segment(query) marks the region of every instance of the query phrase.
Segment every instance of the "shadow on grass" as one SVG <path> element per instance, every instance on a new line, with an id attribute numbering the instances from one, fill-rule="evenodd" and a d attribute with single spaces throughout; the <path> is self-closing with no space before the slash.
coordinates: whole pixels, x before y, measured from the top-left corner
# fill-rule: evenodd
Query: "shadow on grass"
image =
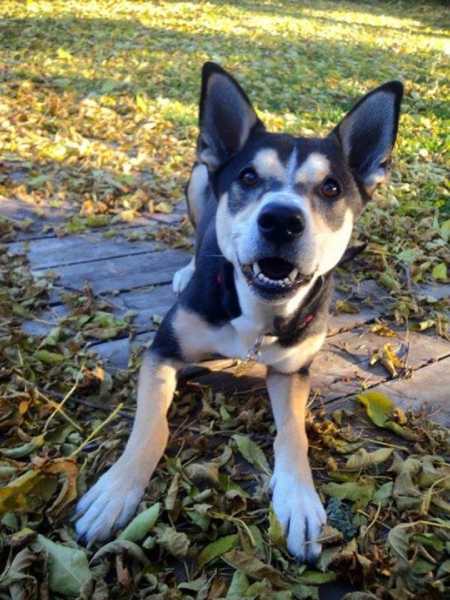
<path id="1" fill-rule="evenodd" d="M 0 48 L 12 52 L 26 51 L 26 57 L 45 55 L 58 66 L 58 52 L 69 52 L 75 61 L 81 60 L 96 74 L 92 77 L 79 74 L 79 63 L 61 60 L 60 75 L 48 75 L 38 60 L 32 63 L 32 68 L 16 57 L 3 74 L 3 81 L 28 80 L 58 90 L 74 91 L 82 95 L 110 93 L 146 93 L 150 98 L 163 97 L 197 105 L 198 100 L 200 69 L 204 61 L 219 54 L 222 63 L 244 78 L 247 87 L 257 100 L 259 108 L 275 112 L 299 112 L 298 96 L 292 93 L 293 86 L 306 93 L 314 87 L 313 97 L 321 94 L 317 106 L 312 105 L 309 110 L 316 111 L 325 101 L 336 109 L 348 108 L 350 93 L 357 97 L 361 91 L 354 91 L 352 81 L 368 82 L 366 87 L 389 78 L 407 78 L 425 83 L 431 78 L 429 68 L 434 59 L 431 52 L 398 53 L 389 48 L 376 47 L 368 43 L 331 39 L 323 40 L 300 38 L 294 42 L 279 35 L 262 31 L 252 36 L 212 31 L 190 32 L 147 27 L 136 21 L 63 17 L 59 18 L 28 18 L 4 20 L 0 26 Z M 271 79 L 269 90 L 266 81 L 267 76 Z M 271 10 L 275 8 L 257 4 Z M 286 87 L 291 93 L 286 96 Z"/>
<path id="2" fill-rule="evenodd" d="M 337 2 L 328 1 L 319 3 L 315 0 L 306 1 L 290 0 L 267 2 L 255 0 L 235 0 L 227 3 L 237 9 L 255 14 L 268 14 L 276 16 L 299 18 L 304 18 L 333 24 L 338 23 L 365 27 L 383 30 L 402 31 L 403 27 L 398 27 L 382 25 L 376 25 L 354 20 L 350 22 L 332 17 L 326 17 L 327 10 L 345 10 L 349 13 L 364 16 L 383 16 L 414 19 L 420 23 L 423 27 L 442 30 L 442 33 L 432 33 L 440 37 L 449 37 L 444 31 L 450 22 L 449 18 L 444 23 L 444 10 L 448 5 L 448 0 L 426 0 L 421 2 L 382 0 Z M 430 35 L 418 29 L 407 28 L 407 32 L 416 35 Z M 223 7 L 223 0 L 208 0 L 207 3 Z M 430 14 L 430 9 L 442 10 L 442 15 Z M 323 13 L 323 15 L 304 13 L 305 9 Z M 199 3 L 195 0 L 186 0 L 194 5 Z M 168 0 L 175 3 L 179 0 Z"/>

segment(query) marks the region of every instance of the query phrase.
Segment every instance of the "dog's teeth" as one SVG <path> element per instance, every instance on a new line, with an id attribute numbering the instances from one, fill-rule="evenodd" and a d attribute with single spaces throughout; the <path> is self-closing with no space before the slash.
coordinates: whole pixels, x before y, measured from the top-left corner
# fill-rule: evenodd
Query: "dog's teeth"
<path id="1" fill-rule="evenodd" d="M 279 287 L 283 288 L 291 285 L 292 282 L 289 276 L 283 279 L 271 279 L 265 275 L 259 270 L 258 274 L 256 275 L 256 279 L 262 283 L 269 285 L 273 287 Z"/>
<path id="2" fill-rule="evenodd" d="M 254 263 L 253 264 L 253 272 L 255 276 L 257 276 L 259 275 L 261 271 L 259 266 L 257 262 L 256 262 Z"/>
<path id="3" fill-rule="evenodd" d="M 295 268 L 294 268 L 289 275 L 289 279 L 292 283 L 293 282 L 296 280 L 298 274 L 298 270 Z"/>

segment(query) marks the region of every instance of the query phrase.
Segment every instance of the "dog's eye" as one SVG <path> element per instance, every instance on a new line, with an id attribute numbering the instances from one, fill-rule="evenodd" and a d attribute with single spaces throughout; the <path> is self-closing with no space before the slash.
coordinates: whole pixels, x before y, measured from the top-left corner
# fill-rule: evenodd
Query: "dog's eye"
<path id="1" fill-rule="evenodd" d="M 253 187 L 257 185 L 259 181 L 259 177 L 254 168 L 250 167 L 246 167 L 248 168 L 243 169 L 239 175 L 239 180 L 244 186 L 249 187 Z"/>
<path id="2" fill-rule="evenodd" d="M 338 181 L 331 177 L 327 177 L 322 183 L 320 187 L 320 192 L 322 196 L 328 199 L 334 199 L 338 197 L 341 193 L 341 187 Z"/>

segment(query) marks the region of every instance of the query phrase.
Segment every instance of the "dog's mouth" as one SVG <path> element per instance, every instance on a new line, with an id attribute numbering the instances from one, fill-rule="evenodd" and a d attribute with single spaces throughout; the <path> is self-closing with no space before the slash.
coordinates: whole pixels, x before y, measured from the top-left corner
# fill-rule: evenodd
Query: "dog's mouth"
<path id="1" fill-rule="evenodd" d="M 278 257 L 270 257 L 261 259 L 253 263 L 242 266 L 242 271 L 248 282 L 261 291 L 278 294 L 288 292 L 298 287 L 307 283 L 312 279 L 312 275 L 305 275 L 301 274 L 296 266 L 288 261 Z"/>

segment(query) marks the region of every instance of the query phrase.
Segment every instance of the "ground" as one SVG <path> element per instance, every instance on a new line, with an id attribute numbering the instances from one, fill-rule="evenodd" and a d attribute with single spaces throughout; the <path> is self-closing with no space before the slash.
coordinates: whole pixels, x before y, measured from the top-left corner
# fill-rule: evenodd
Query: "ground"
<path id="1" fill-rule="evenodd" d="M 286 2 L 4 2 L 1 22 L 0 135 L 3 154 L 0 162 L 1 268 L 1 429 L 5 436 L 0 460 L 2 533 L 0 597 L 167 598 L 331 598 L 355 589 L 394 599 L 444 597 L 449 581 L 449 503 L 450 347 L 448 329 L 450 207 L 445 182 L 448 89 L 444 68 L 446 32 L 440 3 Z M 406 93 L 391 184 L 366 211 L 351 243 L 368 243 L 363 253 L 338 273 L 336 296 L 327 344 L 314 365 L 310 429 L 314 472 L 334 529 L 327 530 L 324 555 L 316 571 L 289 559 L 269 508 L 267 491 L 273 430 L 259 367 L 229 361 L 204 365 L 183 375 L 171 417 L 172 443 L 143 500 L 144 519 L 113 544 L 86 550 L 76 544 L 69 518 L 73 501 L 121 451 L 132 419 L 139 350 L 148 343 L 173 298 L 170 283 L 174 271 L 189 260 L 192 234 L 184 215 L 182 192 L 194 154 L 200 65 L 208 58 L 222 63 L 240 79 L 269 127 L 304 135 L 328 132 L 361 93 L 392 77 L 405 81 Z"/>

